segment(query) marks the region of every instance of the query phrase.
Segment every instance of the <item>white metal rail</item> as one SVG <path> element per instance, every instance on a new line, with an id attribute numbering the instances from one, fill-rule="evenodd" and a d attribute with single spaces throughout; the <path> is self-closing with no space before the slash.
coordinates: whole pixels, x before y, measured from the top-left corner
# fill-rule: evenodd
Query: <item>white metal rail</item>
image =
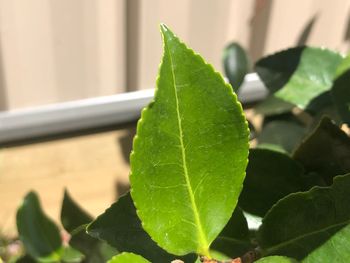
<path id="1" fill-rule="evenodd" d="M 0 143 L 4 143 L 64 133 L 119 124 L 136 120 L 139 116 L 141 109 L 147 105 L 152 100 L 154 91 L 152 88 L 148 90 L 144 90 L 88 99 L 74 101 L 54 104 L 32 108 L 9 111 L 0 113 Z M 267 95 L 267 91 L 258 77 L 254 72 L 246 76 L 244 83 L 239 94 L 239 98 L 242 103 L 247 103 L 260 100 Z"/>

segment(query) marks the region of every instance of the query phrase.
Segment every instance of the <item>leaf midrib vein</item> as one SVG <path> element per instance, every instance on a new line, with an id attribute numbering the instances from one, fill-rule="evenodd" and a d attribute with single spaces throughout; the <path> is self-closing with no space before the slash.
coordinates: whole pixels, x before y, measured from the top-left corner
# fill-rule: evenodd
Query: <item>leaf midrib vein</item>
<path id="1" fill-rule="evenodd" d="M 173 59 L 171 53 L 167 44 L 167 40 L 164 41 L 169 57 L 170 63 L 173 82 L 174 92 L 175 96 L 176 108 L 177 117 L 179 132 L 179 138 L 181 150 L 182 160 L 182 166 L 184 171 L 184 175 L 186 183 L 187 189 L 190 199 L 193 212 L 195 221 L 197 226 L 198 236 L 202 247 L 200 247 L 198 252 L 206 254 L 208 253 L 208 248 L 209 246 L 205 235 L 203 229 L 198 210 L 195 200 L 194 194 L 189 177 L 186 158 L 186 153 L 183 138 L 182 122 L 180 113 L 178 96 L 177 91 L 177 86 L 174 68 Z"/>

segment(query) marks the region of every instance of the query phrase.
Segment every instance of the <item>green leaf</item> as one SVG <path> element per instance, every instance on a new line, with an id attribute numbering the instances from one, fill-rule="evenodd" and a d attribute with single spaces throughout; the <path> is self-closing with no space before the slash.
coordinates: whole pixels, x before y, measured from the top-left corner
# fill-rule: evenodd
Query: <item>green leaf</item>
<path id="1" fill-rule="evenodd" d="M 237 92 L 244 80 L 245 75 L 249 72 L 249 60 L 247 55 L 244 49 L 237 43 L 233 42 L 224 49 L 223 57 L 223 61 L 225 73 L 230 83 L 236 92 Z"/>
<path id="2" fill-rule="evenodd" d="M 149 236 L 143 229 L 141 225 L 141 222 L 136 213 L 136 210 L 129 193 L 127 195 L 123 196 L 94 221 L 87 227 L 87 232 L 94 237 L 107 241 L 111 246 L 115 247 L 118 251 L 125 252 L 134 252 L 144 256 L 153 262 L 169 262 L 179 257 L 177 257 L 168 253 L 159 247 Z M 195 258 L 194 256 L 188 256 L 185 262 L 193 262 Z"/>
<path id="3" fill-rule="evenodd" d="M 259 148 L 278 149 L 283 152 L 292 152 L 295 148 L 300 142 L 306 133 L 306 129 L 300 124 L 294 121 L 284 120 L 275 120 L 277 121 L 272 121 L 266 124 L 261 132 L 258 137 Z"/>
<path id="4" fill-rule="evenodd" d="M 94 262 L 92 263 L 100 262 L 104 262 L 108 259 L 113 255 L 117 254 L 117 251 L 106 244 L 104 242 L 90 236 L 85 232 L 86 225 L 93 221 L 93 218 L 78 205 L 72 198 L 69 194 L 67 190 L 65 190 L 64 197 L 62 204 L 61 213 L 61 220 L 62 224 L 67 231 L 72 235 L 69 244 L 73 247 L 84 253 L 86 257 L 85 262 Z"/>
<path id="5" fill-rule="evenodd" d="M 303 109 L 316 97 L 326 91 L 330 90 L 336 70 L 343 58 L 340 54 L 327 49 L 311 47 L 296 47 L 276 53 L 261 59 L 256 64 L 256 71 L 266 86 L 275 96 L 298 106 Z"/>
<path id="6" fill-rule="evenodd" d="M 350 70 L 349 70 L 336 79 L 333 85 L 332 89 L 332 93 L 336 108 L 343 121 L 349 125 L 350 125 L 350 89 L 349 84 L 350 86 Z"/>
<path id="7" fill-rule="evenodd" d="M 265 257 L 260 259 L 260 260 L 254 262 L 259 263 L 296 263 L 298 262 L 294 259 L 289 258 L 281 256 L 268 256 L 270 257 Z"/>
<path id="8" fill-rule="evenodd" d="M 331 237 L 323 244 L 316 249 L 310 254 L 301 262 L 305 263 L 317 263 L 321 261 L 323 262 L 327 262 L 348 263 L 350 256 L 350 225 L 343 228 Z"/>
<path id="9" fill-rule="evenodd" d="M 149 263 L 151 262 L 147 260 L 141 256 L 131 253 L 127 253 L 125 252 L 120 254 L 116 256 L 115 256 L 106 263 Z"/>
<path id="10" fill-rule="evenodd" d="M 328 118 L 326 117 L 321 120 L 318 126 L 301 144 L 294 153 L 293 158 L 304 166 L 306 174 L 311 172 L 319 174 L 326 185 L 330 185 L 333 181 L 333 177 L 340 174 L 344 174 L 350 171 L 350 138 L 336 125 Z"/>
<path id="11" fill-rule="evenodd" d="M 171 253 L 182 255 L 192 252 L 207 255 L 210 243 L 216 238 L 228 221 L 236 205 L 244 178 L 247 162 L 249 133 L 241 106 L 231 88 L 213 68 L 204 62 L 202 58 L 184 45 L 166 26 L 161 25 L 164 43 L 164 54 L 156 89 L 155 101 L 142 112 L 142 117 L 138 124 L 131 161 L 131 194 L 144 228 L 159 245 Z"/>
<path id="12" fill-rule="evenodd" d="M 264 100 L 258 104 L 254 108 L 255 112 L 262 114 L 266 116 L 282 114 L 284 114 L 289 112 L 296 106 L 281 99 L 274 96 L 275 95 L 270 95 Z"/>
<path id="13" fill-rule="evenodd" d="M 339 77 L 345 73 L 350 69 L 350 54 L 348 54 L 341 62 L 338 66 L 336 70 L 335 78 L 334 79 L 338 78 Z"/>
<path id="14" fill-rule="evenodd" d="M 84 255 L 77 250 L 71 247 L 64 247 L 64 249 L 61 257 L 61 261 L 62 261 L 65 263 L 77 263 L 81 262 L 84 258 Z"/>
<path id="15" fill-rule="evenodd" d="M 282 153 L 266 149 L 251 149 L 249 155 L 249 161 L 246 173 L 247 173 L 242 192 L 240 196 L 239 203 L 241 208 L 249 213 L 260 216 L 264 216 L 265 214 L 278 200 L 291 193 L 305 190 L 302 174 L 303 174 L 303 170 L 301 166 L 287 155 Z"/>
<path id="16" fill-rule="evenodd" d="M 237 206 L 230 220 L 211 246 L 211 250 L 223 253 L 223 254 L 233 258 L 239 257 L 251 249 L 253 246 L 250 241 L 249 231 L 247 222 L 240 208 Z M 222 259 L 215 256 L 211 253 L 212 256 L 217 259 Z"/>
<path id="17" fill-rule="evenodd" d="M 350 211 L 348 208 L 350 201 L 350 174 L 346 174 L 348 175 L 335 177 L 332 187 L 314 187 L 310 191 L 291 194 L 281 200 L 268 212 L 263 221 L 258 233 L 258 241 L 262 249 L 263 255 L 280 255 L 289 256 L 298 259 L 302 259 L 321 245 L 343 227 L 350 223 Z"/>
<path id="18" fill-rule="evenodd" d="M 29 192 L 25 197 L 22 204 L 18 210 L 16 219 L 19 236 L 25 247 L 28 254 L 32 257 L 43 262 L 55 262 L 60 260 L 62 252 L 62 242 L 58 227 L 55 224 L 52 220 L 45 215 L 41 208 L 39 200 L 35 192 Z"/>

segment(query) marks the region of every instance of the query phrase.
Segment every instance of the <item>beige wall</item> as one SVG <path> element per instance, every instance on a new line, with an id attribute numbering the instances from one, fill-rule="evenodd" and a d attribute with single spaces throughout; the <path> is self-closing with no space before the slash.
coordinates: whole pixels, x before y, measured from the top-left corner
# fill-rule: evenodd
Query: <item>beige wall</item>
<path id="1" fill-rule="evenodd" d="M 154 86 L 162 50 L 162 46 L 158 28 L 159 22 L 165 22 L 185 41 L 218 69 L 221 70 L 221 54 L 224 47 L 229 41 L 236 40 L 248 49 L 254 61 L 261 56 L 296 44 L 311 21 L 314 21 L 307 43 L 313 45 L 320 45 L 346 52 L 349 46 L 348 28 L 350 0 L 213 0 L 76 0 L 0 0 L 0 109 L 7 108 L 11 109 L 117 93 L 130 90 L 150 88 Z"/>

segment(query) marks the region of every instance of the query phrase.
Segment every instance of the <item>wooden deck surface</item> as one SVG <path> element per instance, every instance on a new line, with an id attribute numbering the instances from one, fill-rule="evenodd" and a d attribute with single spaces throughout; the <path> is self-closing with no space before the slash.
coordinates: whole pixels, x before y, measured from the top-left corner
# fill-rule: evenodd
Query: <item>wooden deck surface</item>
<path id="1" fill-rule="evenodd" d="M 125 129 L 116 131 L 34 144 L 0 149 L 0 231 L 5 233 L 12 234 L 16 233 L 15 222 L 16 209 L 27 192 L 33 190 L 38 192 L 45 210 L 55 221 L 59 222 L 60 205 L 63 197 L 63 193 L 65 186 L 74 199 L 80 203 L 87 211 L 94 215 L 102 213 L 116 198 L 116 182 L 127 183 L 129 170 L 129 165 L 123 154 L 123 149 L 121 145 L 130 143 L 130 132 Z M 129 150 L 127 146 L 124 152 Z"/>

